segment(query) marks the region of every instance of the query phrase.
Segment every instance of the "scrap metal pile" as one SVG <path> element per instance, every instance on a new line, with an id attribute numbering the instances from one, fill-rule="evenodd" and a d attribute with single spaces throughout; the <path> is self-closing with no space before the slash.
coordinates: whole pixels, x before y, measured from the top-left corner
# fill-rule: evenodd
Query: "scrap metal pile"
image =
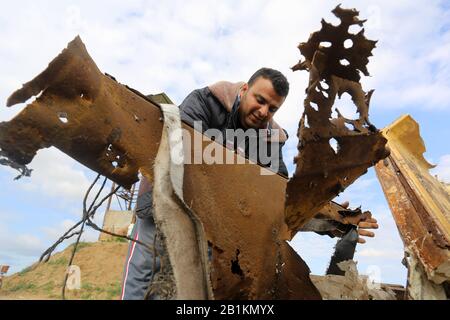
<path id="1" fill-rule="evenodd" d="M 305 59 L 292 69 L 309 71 L 310 78 L 298 133 L 299 140 L 296 172 L 289 181 L 278 175 L 260 175 L 262 167 L 245 159 L 233 162 L 245 165 L 191 164 L 173 165 L 169 132 L 176 118 L 169 106 L 161 104 L 101 73 L 79 37 L 73 40 L 63 52 L 51 62 L 46 70 L 12 94 L 7 103 L 9 107 L 36 96 L 35 100 L 10 121 L 0 123 L 0 154 L 3 158 L 2 164 L 8 164 L 28 175 L 27 167 L 39 149 L 54 146 L 79 162 L 124 187 L 129 188 L 137 181 L 140 172 L 154 187 L 155 221 L 163 236 L 173 276 L 173 291 L 177 299 L 320 299 L 321 295 L 309 277 L 309 268 L 287 242 L 298 231 L 312 229 L 326 221 L 323 232 L 339 236 L 344 235 L 346 226 L 353 226 L 371 214 L 357 210 L 350 210 L 330 201 L 380 160 L 388 156 L 385 137 L 368 121 L 369 103 L 373 90 L 365 94 L 359 82 L 361 73 L 368 75 L 366 65 L 376 42 L 365 39 L 363 30 L 357 34 L 348 33 L 350 25 L 364 25 L 356 10 L 346 10 L 338 6 L 332 11 L 342 22 L 336 27 L 322 20 L 322 29 L 312 34 L 307 42 L 300 44 L 299 49 Z M 336 99 L 345 93 L 350 94 L 359 114 L 359 119 L 346 119 L 338 112 L 337 118 L 332 118 L 332 107 Z M 220 145 L 214 145 L 215 149 L 236 160 L 242 156 Z M 192 155 L 193 142 L 183 137 L 184 155 Z M 203 149 L 217 142 L 203 136 Z M 182 128 L 195 136 L 193 128 L 182 122 Z M 334 138 L 339 147 L 335 152 L 329 142 Z M 353 43 L 350 47 L 343 45 L 348 39 Z M 208 246 L 212 253 L 211 260 L 207 253 Z"/>

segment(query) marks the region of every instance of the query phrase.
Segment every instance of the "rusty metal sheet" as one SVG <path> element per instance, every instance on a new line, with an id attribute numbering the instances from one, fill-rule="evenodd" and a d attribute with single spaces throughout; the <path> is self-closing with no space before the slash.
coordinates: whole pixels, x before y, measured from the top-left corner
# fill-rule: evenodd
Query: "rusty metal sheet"
<path id="1" fill-rule="evenodd" d="M 308 277 L 309 269 L 303 261 L 286 242 L 287 228 L 284 222 L 284 192 L 287 180 L 279 175 L 260 175 L 261 167 L 247 161 L 242 165 L 219 165 L 195 164 L 185 165 L 184 194 L 185 201 L 200 217 L 213 249 L 213 260 L 211 278 L 216 297 L 236 299 L 316 299 L 320 298 L 318 291 L 313 287 Z M 241 157 L 230 150 L 223 148 L 224 157 Z M 204 143 L 204 149 L 212 142 L 208 139 Z"/>
<path id="2" fill-rule="evenodd" d="M 348 203 L 344 206 L 333 201 L 328 203 L 305 224 L 300 229 L 300 231 L 313 231 L 322 234 L 326 234 L 333 237 L 342 237 L 353 227 L 357 227 L 359 222 L 366 220 L 372 217 L 372 216 L 370 211 L 363 211 L 359 208 L 353 209 L 348 208 Z"/>
<path id="3" fill-rule="evenodd" d="M 161 113 L 154 103 L 111 78 L 101 73 L 87 52 L 81 40 L 78 36 L 49 65 L 46 70 L 11 95 L 7 102 L 8 107 L 37 96 L 35 101 L 30 104 L 14 118 L 10 121 L 0 123 L 0 147 L 1 155 L 5 156 L 20 166 L 29 164 L 39 149 L 54 146 L 91 169 L 128 188 L 139 179 L 137 175 L 139 169 L 152 176 L 152 162 L 157 150 L 162 130 L 162 121 L 156 121 L 161 117 Z M 145 149 L 137 141 L 145 142 Z"/>
<path id="4" fill-rule="evenodd" d="M 351 209 L 348 208 L 348 203 L 344 206 L 343 204 L 339 204 L 333 201 L 331 201 L 322 208 L 314 217 L 319 219 L 323 219 L 332 220 L 344 225 L 350 224 L 356 226 L 357 226 L 359 222 L 366 219 L 371 216 L 370 211 L 362 211 L 361 208 Z"/>
<path id="5" fill-rule="evenodd" d="M 309 84 L 304 105 L 305 111 L 301 119 L 298 132 L 299 142 L 298 147 L 299 153 L 294 160 L 297 169 L 287 185 L 285 218 L 293 236 L 306 223 L 326 204 L 367 171 L 367 169 L 389 154 L 385 146 L 386 140 L 376 128 L 370 123 L 368 118 L 370 98 L 373 92 L 364 93 L 359 81 L 361 73 L 369 75 L 366 66 L 377 41 L 366 40 L 363 29 L 357 34 L 351 34 L 347 31 L 351 25 L 363 26 L 364 21 L 358 19 L 359 11 L 343 9 L 338 6 L 332 11 L 342 22 L 336 27 L 322 20 L 322 29 L 312 34 L 307 42 L 299 44 L 299 49 L 305 60 L 298 63 L 292 70 L 308 70 L 310 75 Z M 336 99 L 345 93 L 350 94 L 359 114 L 359 118 L 354 120 L 344 118 L 337 109 L 338 117 L 332 119 L 332 107 Z M 352 40 L 352 46 L 345 49 L 344 42 L 348 39 Z M 333 138 L 338 144 L 336 152 L 330 144 Z M 343 60 L 348 61 L 345 66 Z"/>
<path id="6" fill-rule="evenodd" d="M 388 139 L 388 143 L 391 153 L 389 157 L 375 166 L 376 172 L 392 212 L 402 239 L 407 250 L 417 257 L 426 272 L 429 279 L 439 284 L 450 279 L 450 196 L 441 183 L 429 173 L 429 169 L 433 167 L 424 159 L 425 146 L 419 132 L 419 126 L 409 115 L 405 115 L 383 130 L 383 135 Z"/>
<path id="7" fill-rule="evenodd" d="M 119 84 L 110 77 L 102 75 L 86 51 L 80 39 L 76 38 L 49 66 L 45 71 L 11 96 L 7 105 L 13 105 L 41 92 L 40 96 L 11 121 L 0 123 L 0 149 L 12 160 L 21 165 L 30 163 L 37 150 L 53 145 L 91 169 L 104 175 L 122 186 L 129 186 L 136 180 L 139 170 L 149 182 L 153 182 L 153 166 L 161 138 L 163 126 L 159 106 L 136 91 Z M 288 228 L 284 221 L 284 200 L 287 180 L 277 175 L 260 175 L 261 166 L 242 159 L 243 165 L 224 165 L 186 164 L 184 172 L 184 200 L 201 220 L 208 240 L 213 248 L 212 270 L 210 275 L 215 299 L 321 299 L 320 294 L 309 278 L 309 269 L 304 262 L 286 242 Z M 214 148 L 230 153 L 236 158 L 241 157 L 217 144 Z M 214 142 L 204 137 L 203 149 Z M 183 123 L 183 128 L 194 136 L 192 128 Z M 194 146 L 184 141 L 185 146 Z"/>

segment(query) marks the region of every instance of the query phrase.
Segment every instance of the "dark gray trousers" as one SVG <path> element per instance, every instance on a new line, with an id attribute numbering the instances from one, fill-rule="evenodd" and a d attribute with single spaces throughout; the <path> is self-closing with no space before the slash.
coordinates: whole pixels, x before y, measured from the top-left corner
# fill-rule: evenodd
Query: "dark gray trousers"
<path id="1" fill-rule="evenodd" d="M 148 289 L 153 272 L 158 272 L 160 268 L 160 261 L 158 255 L 154 261 L 154 253 L 144 246 L 134 242 L 130 242 L 127 256 L 124 268 L 123 276 L 121 300 L 144 300 L 146 294 Z M 136 208 L 136 222 L 132 231 L 131 238 L 138 240 L 146 244 L 152 248 L 155 240 L 156 228 L 152 214 L 152 196 L 151 192 L 146 192 L 138 197 Z M 154 263 L 156 263 L 154 271 Z"/>

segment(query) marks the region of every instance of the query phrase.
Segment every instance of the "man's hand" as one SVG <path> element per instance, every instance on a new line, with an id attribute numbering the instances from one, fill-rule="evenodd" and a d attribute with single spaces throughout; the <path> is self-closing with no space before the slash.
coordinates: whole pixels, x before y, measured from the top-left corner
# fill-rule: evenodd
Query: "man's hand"
<path id="1" fill-rule="evenodd" d="M 375 236 L 374 232 L 368 231 L 366 230 L 369 229 L 378 229 L 377 219 L 373 218 L 370 212 L 366 211 L 362 216 L 363 216 L 363 218 L 357 222 L 358 230 L 358 243 L 362 244 L 366 243 L 366 241 L 363 237 L 371 237 L 371 238 L 375 237 Z M 340 205 L 345 208 L 348 208 L 349 204 L 348 200 Z"/>
<path id="2" fill-rule="evenodd" d="M 366 243 L 366 241 L 363 237 L 369 237 L 373 238 L 375 236 L 374 232 L 368 231 L 366 230 L 369 229 L 378 229 L 378 227 L 377 220 L 370 215 L 370 216 L 365 219 L 360 221 L 358 224 L 358 232 L 359 236 L 358 239 L 358 243 L 362 244 Z"/>

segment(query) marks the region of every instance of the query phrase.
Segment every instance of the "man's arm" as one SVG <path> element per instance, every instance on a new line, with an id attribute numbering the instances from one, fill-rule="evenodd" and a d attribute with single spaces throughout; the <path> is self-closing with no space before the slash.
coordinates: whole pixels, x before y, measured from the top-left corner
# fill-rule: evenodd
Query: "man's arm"
<path id="1" fill-rule="evenodd" d="M 284 147 L 284 143 L 280 143 L 279 146 L 279 166 L 278 173 L 288 178 L 288 171 L 283 159 L 282 150 L 283 145 Z"/>
<path id="2" fill-rule="evenodd" d="M 278 173 L 288 178 L 289 174 L 288 173 L 287 167 L 284 162 L 283 157 L 282 149 L 285 144 L 285 142 L 289 137 L 288 132 L 285 130 L 281 128 L 281 129 L 285 136 L 286 137 L 284 141 L 279 143 L 279 166 Z"/>
<path id="3" fill-rule="evenodd" d="M 208 88 L 204 88 L 195 90 L 189 94 L 179 106 L 181 119 L 183 121 L 194 127 L 194 121 L 202 121 L 202 132 L 208 130 L 211 126 L 211 114 L 212 110 L 208 105 L 206 100 L 209 89 Z"/>

